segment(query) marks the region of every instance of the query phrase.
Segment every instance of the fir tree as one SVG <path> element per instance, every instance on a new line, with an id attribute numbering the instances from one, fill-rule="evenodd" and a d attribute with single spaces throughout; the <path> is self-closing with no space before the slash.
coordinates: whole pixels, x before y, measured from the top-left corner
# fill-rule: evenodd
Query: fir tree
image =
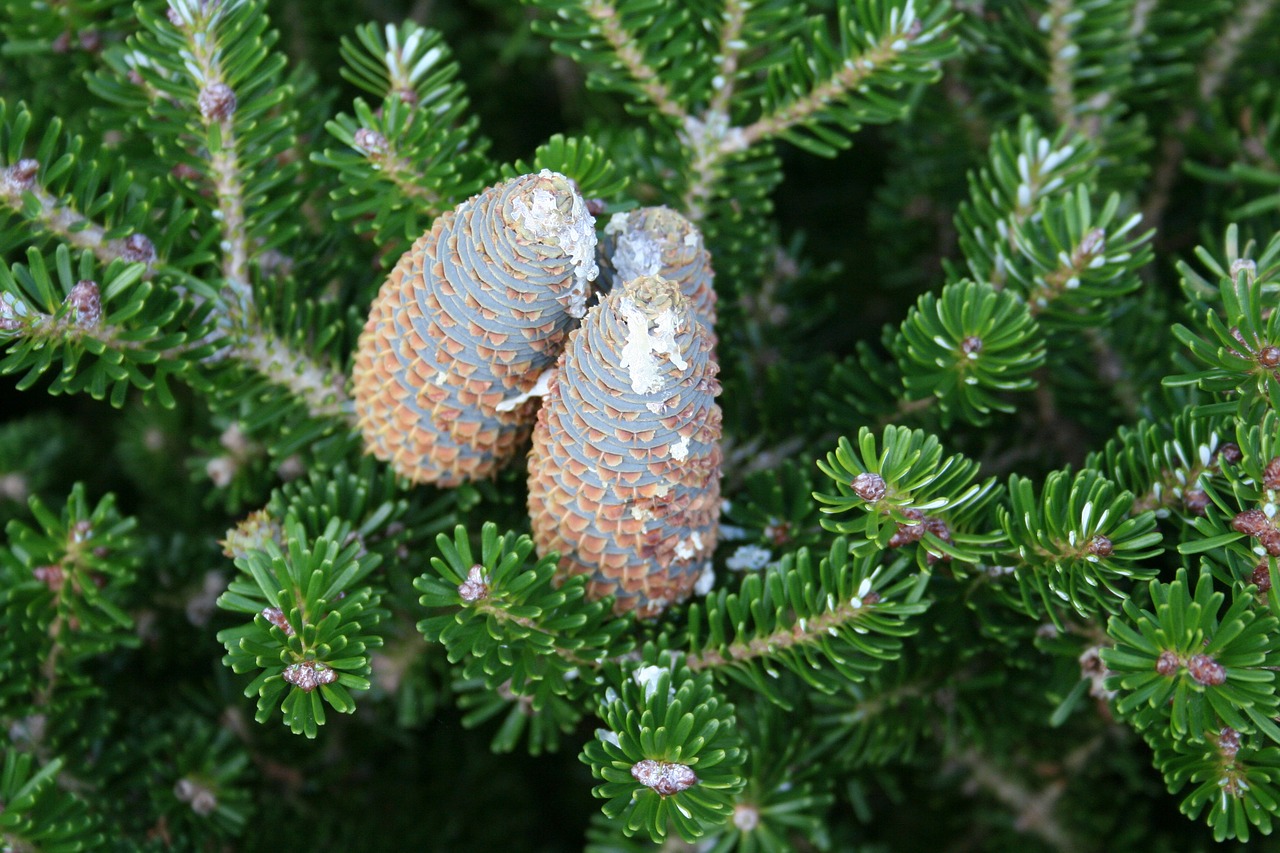
<path id="1" fill-rule="evenodd" d="M 5 850 L 206 849 L 1193 850 L 1270 835 L 1280 802 L 1280 97 L 1275 0 L 585 0 L 412 4 L 307 0 L 0 0 L 0 523 L 0 836 Z"/>

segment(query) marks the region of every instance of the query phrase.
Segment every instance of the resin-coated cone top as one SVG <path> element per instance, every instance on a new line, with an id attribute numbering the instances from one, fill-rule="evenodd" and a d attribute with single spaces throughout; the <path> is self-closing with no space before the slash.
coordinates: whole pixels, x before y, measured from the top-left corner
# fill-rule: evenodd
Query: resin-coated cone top
<path id="1" fill-rule="evenodd" d="M 353 377 L 356 410 L 367 450 L 411 480 L 449 486 L 490 475 L 511 459 L 532 423 L 537 406 L 527 396 L 561 352 L 570 326 L 584 314 L 589 282 L 596 275 L 594 222 L 578 193 L 564 176 L 544 170 L 541 174 L 521 176 L 488 189 L 438 218 L 431 229 L 402 257 L 375 299 L 358 347 Z"/>
<path id="2" fill-rule="evenodd" d="M 696 226 L 681 214 L 665 206 L 641 208 L 613 215 L 605 228 L 599 251 L 600 278 L 597 287 L 606 292 L 617 284 L 648 275 L 658 275 L 677 284 L 692 304 L 692 311 L 711 333 L 714 351 L 716 311 L 716 295 L 713 284 L 714 278 L 710 255 Z"/>
<path id="3" fill-rule="evenodd" d="M 571 335 L 537 419 L 529 459 L 529 504 L 534 538 L 540 553 L 560 552 L 560 572 L 591 575 L 587 594 L 594 599 L 616 594 L 615 612 L 635 611 L 650 617 L 687 597 L 711 559 L 716 542 L 719 505 L 721 411 L 713 400 L 720 390 L 707 329 L 695 319 L 691 304 L 674 282 L 647 275 L 615 288 Z"/>

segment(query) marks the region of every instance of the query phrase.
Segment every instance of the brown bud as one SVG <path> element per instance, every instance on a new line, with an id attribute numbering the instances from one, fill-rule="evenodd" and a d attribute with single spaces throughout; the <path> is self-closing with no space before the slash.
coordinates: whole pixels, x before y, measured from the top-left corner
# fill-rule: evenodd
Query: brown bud
<path id="1" fill-rule="evenodd" d="M 645 759 L 632 766 L 631 771 L 634 778 L 643 785 L 651 788 L 661 795 L 666 796 L 672 795 L 688 789 L 699 781 L 691 768 L 684 764 L 661 762 L 649 759 Z"/>
<path id="2" fill-rule="evenodd" d="M 265 608 L 260 612 L 264 618 L 276 627 L 280 629 L 288 636 L 295 636 L 295 630 L 281 609 L 277 608 Z"/>
<path id="3" fill-rule="evenodd" d="M 97 30 L 87 30 L 80 33 L 78 40 L 81 49 L 88 52 L 96 52 L 102 47 L 102 36 Z"/>
<path id="4" fill-rule="evenodd" d="M 1235 464 L 1241 461 L 1242 457 L 1242 452 L 1239 446 L 1233 442 L 1227 442 L 1222 445 L 1219 451 L 1219 456 L 1222 462 L 1230 464 Z"/>
<path id="5" fill-rule="evenodd" d="M 234 559 L 248 556 L 251 551 L 265 549 L 266 543 L 271 541 L 283 546 L 284 542 L 283 530 L 280 524 L 272 518 L 266 509 L 253 512 L 228 532 L 226 539 L 219 542 L 224 546 L 223 555 Z"/>
<path id="6" fill-rule="evenodd" d="M 1280 366 L 1280 347 L 1269 345 L 1261 348 L 1257 355 L 1258 363 L 1262 366 L 1269 369 Z"/>
<path id="7" fill-rule="evenodd" d="M 1234 530 L 1253 536 L 1258 536 L 1261 532 L 1269 527 L 1269 521 L 1263 510 L 1254 509 L 1239 513 L 1233 519 L 1231 525 Z"/>
<path id="8" fill-rule="evenodd" d="M 981 352 L 983 345 L 982 339 L 976 336 L 968 336 L 962 341 L 961 346 L 962 351 L 967 355 L 975 355 Z"/>
<path id="9" fill-rule="evenodd" d="M 72 310 L 72 317 L 76 325 L 88 329 L 96 328 L 101 324 L 102 316 L 102 309 L 100 292 L 96 282 L 89 280 L 81 280 L 72 289 L 64 301 Z"/>
<path id="10" fill-rule="evenodd" d="M 1088 256 L 1096 256 L 1105 250 L 1105 243 L 1106 233 L 1104 229 L 1100 228 L 1095 228 L 1085 235 L 1079 246 L 1079 251 L 1081 255 Z"/>
<path id="11" fill-rule="evenodd" d="M 235 112 L 237 105 L 237 98 L 231 87 L 220 81 L 205 85 L 198 96 L 198 105 L 201 115 L 209 121 L 224 121 L 229 119 Z"/>
<path id="12" fill-rule="evenodd" d="M 332 683 L 337 679 L 338 675 L 336 671 L 316 661 L 307 661 L 291 664 L 283 670 L 282 676 L 285 681 L 296 686 L 305 692 L 310 692 L 320 685 Z"/>
<path id="13" fill-rule="evenodd" d="M 740 803 L 735 806 L 732 819 L 735 828 L 744 833 L 749 833 L 755 830 L 760 822 L 760 814 L 758 809 L 755 805 L 748 803 Z"/>
<path id="14" fill-rule="evenodd" d="M 889 541 L 888 548 L 899 548 L 917 542 L 922 538 L 926 527 L 922 524 L 899 524 L 898 528 Z"/>
<path id="15" fill-rule="evenodd" d="M 925 517 L 924 522 L 925 532 L 931 533 L 949 544 L 952 540 L 952 536 L 948 526 L 942 519 L 934 517 Z"/>
<path id="16" fill-rule="evenodd" d="M 389 149 L 389 143 L 385 136 L 379 132 L 362 126 L 354 134 L 354 145 L 371 155 L 386 154 Z"/>
<path id="17" fill-rule="evenodd" d="M 1239 732 L 1229 727 L 1223 727 L 1220 731 L 1218 739 L 1218 748 L 1223 757 L 1229 760 L 1233 760 L 1236 756 L 1240 747 L 1240 736 Z"/>
<path id="18" fill-rule="evenodd" d="M 878 501 L 886 495 L 887 489 L 885 481 L 878 473 L 864 472 L 857 475 L 851 483 L 851 487 L 856 495 L 868 502 Z"/>
<path id="19" fill-rule="evenodd" d="M 877 603 L 881 600 L 881 596 L 877 591 L 872 590 L 862 597 L 863 606 L 869 606 Z"/>
<path id="20" fill-rule="evenodd" d="M 171 175 L 181 181 L 194 181 L 198 180 L 202 177 L 202 173 L 197 169 L 185 163 L 177 163 L 170 171 Z"/>
<path id="21" fill-rule="evenodd" d="M 10 192 L 20 192 L 31 189 L 34 185 L 39 168 L 39 163 L 36 159 L 25 158 L 18 161 L 5 169 L 0 174 L 0 189 Z"/>
<path id="22" fill-rule="evenodd" d="M 1184 492 L 1183 497 L 1184 506 L 1187 511 L 1194 515 L 1204 515 L 1209 502 L 1208 496 L 1206 492 L 1200 489 L 1191 489 Z"/>
<path id="23" fill-rule="evenodd" d="M 1264 487 L 1270 490 L 1280 490 L 1280 455 L 1271 459 L 1264 468 L 1263 477 L 1263 481 Z"/>
<path id="24" fill-rule="evenodd" d="M 488 597 L 490 590 L 488 577 L 484 572 L 484 567 L 478 564 L 471 567 L 465 581 L 458 586 L 458 593 L 464 602 L 472 603 Z"/>
<path id="25" fill-rule="evenodd" d="M 392 89 L 388 94 L 398 96 L 406 105 L 414 105 L 418 103 L 419 99 L 418 94 L 414 88 L 410 86 L 401 86 Z"/>
<path id="26" fill-rule="evenodd" d="M 779 520 L 765 527 L 763 531 L 764 535 L 776 546 L 780 547 L 789 543 L 792 539 L 790 522 L 785 520 Z"/>
<path id="27" fill-rule="evenodd" d="M 1226 671 L 1224 667 L 1211 657 L 1206 655 L 1195 655 L 1188 661 L 1188 670 L 1191 676 L 1196 682 L 1208 686 L 1217 686 L 1223 684 L 1226 679 Z"/>
<path id="28" fill-rule="evenodd" d="M 1258 564 L 1253 571 L 1251 577 L 1251 583 L 1257 586 L 1259 593 L 1265 594 L 1270 590 L 1272 585 L 1268 563 L 1264 562 Z"/>
<path id="29" fill-rule="evenodd" d="M 191 800 L 191 807 L 193 812 L 202 817 L 206 817 L 213 813 L 216 809 L 218 804 L 216 796 L 210 790 L 201 788 Z"/>
<path id="30" fill-rule="evenodd" d="M 1280 557 L 1280 531 L 1268 526 L 1257 535 L 1260 543 L 1264 548 L 1267 554 L 1274 557 Z"/>
<path id="31" fill-rule="evenodd" d="M 1097 647 L 1092 647 L 1083 652 L 1079 659 L 1082 674 L 1089 676 L 1096 676 L 1105 674 L 1106 668 L 1102 661 Z"/>
<path id="32" fill-rule="evenodd" d="M 156 259 L 156 253 L 155 246 L 145 234 L 135 233 L 126 238 L 120 255 L 122 259 L 131 262 L 145 263 L 149 264 Z"/>
<path id="33" fill-rule="evenodd" d="M 42 582 L 52 591 L 57 591 L 62 587 L 65 575 L 63 569 L 58 564 L 50 564 L 52 565 L 41 566 L 34 569 L 33 574 L 36 579 Z"/>
<path id="34" fill-rule="evenodd" d="M 1113 543 L 1109 538 L 1100 534 L 1092 537 L 1086 547 L 1086 552 L 1094 556 L 1105 558 L 1111 556 L 1113 552 Z"/>
<path id="35" fill-rule="evenodd" d="M 1172 676 L 1180 669 L 1181 663 L 1177 655 L 1171 651 L 1166 650 L 1161 652 L 1155 668 L 1158 674 L 1165 676 Z"/>

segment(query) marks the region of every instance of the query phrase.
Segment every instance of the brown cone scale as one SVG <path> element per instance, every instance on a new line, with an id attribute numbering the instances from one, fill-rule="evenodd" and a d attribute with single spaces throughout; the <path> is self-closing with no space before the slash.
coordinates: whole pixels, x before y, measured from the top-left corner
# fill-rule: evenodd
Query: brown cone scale
<path id="1" fill-rule="evenodd" d="M 413 481 L 449 486 L 492 475 L 512 458 L 531 427 L 537 406 L 526 397 L 561 352 L 569 329 L 584 312 L 588 281 L 596 275 L 594 221 L 568 178 L 545 170 L 539 174 L 520 176 L 488 189 L 445 214 L 400 259 L 374 301 L 356 353 L 353 381 L 357 418 L 368 451 Z"/>
<path id="2" fill-rule="evenodd" d="M 711 559 L 718 535 L 721 413 L 714 400 L 720 389 L 709 330 L 695 318 L 694 307 L 677 284 L 656 276 L 643 276 L 614 289 L 571 335 L 537 419 L 529 459 L 529 506 L 535 543 L 540 553 L 559 552 L 561 573 L 589 575 L 588 596 L 594 599 L 616 595 L 615 612 L 650 617 L 687 598 Z"/>

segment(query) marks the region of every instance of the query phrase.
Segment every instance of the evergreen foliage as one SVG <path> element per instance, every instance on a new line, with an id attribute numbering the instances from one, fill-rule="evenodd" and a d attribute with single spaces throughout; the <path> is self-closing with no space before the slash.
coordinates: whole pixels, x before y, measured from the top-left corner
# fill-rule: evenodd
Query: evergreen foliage
<path id="1" fill-rule="evenodd" d="M 1280 252 L 1280 4 L 1272 0 L 541 0 L 420 4 L 334 0 L 0 0 L 0 848 L 18 850 L 315 849 L 864 850 L 1197 850 L 1269 836 L 1280 811 Z M 363 452 L 348 377 L 371 301 L 397 260 L 431 224 L 488 185 L 542 169 L 570 177 L 604 236 L 612 214 L 666 204 L 700 229 L 715 270 L 717 352 L 724 441 L 718 542 L 692 598 L 651 619 L 618 615 L 531 538 L 521 469 L 449 489 L 412 485 Z"/>

